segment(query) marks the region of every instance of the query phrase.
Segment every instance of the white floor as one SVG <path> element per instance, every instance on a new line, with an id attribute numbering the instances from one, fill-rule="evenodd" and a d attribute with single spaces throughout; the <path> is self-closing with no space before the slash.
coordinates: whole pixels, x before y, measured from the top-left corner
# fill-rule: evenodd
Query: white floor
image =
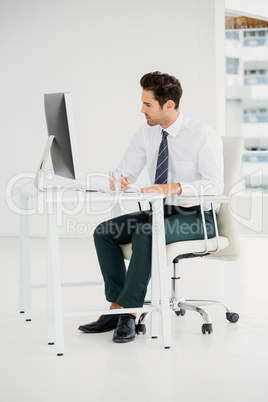
<path id="1" fill-rule="evenodd" d="M 19 268 L 19 242 L 17 238 L 0 238 L 1 295 L 0 364 L 0 401 L 4 402 L 105 401 L 149 401 L 164 402 L 172 399 L 183 402 L 224 402 L 229 401 L 268 402 L 268 281 L 267 260 L 268 238 L 241 238 L 241 259 L 235 262 L 216 262 L 203 259 L 186 261 L 181 264 L 182 288 L 183 296 L 191 298 L 211 298 L 222 299 L 241 315 L 239 322 L 233 325 L 226 320 L 224 308 L 214 306 L 210 308 L 214 331 L 212 335 L 203 335 L 201 331 L 202 319 L 197 313 L 189 312 L 183 317 L 177 317 L 171 312 L 172 322 L 173 347 L 166 351 L 162 346 L 162 339 L 152 340 L 147 334 L 128 344 L 116 344 L 111 341 L 112 332 L 99 335 L 84 334 L 77 330 L 79 324 L 91 321 L 92 317 L 75 317 L 65 318 L 65 356 L 56 357 L 54 346 L 48 346 L 46 342 L 46 291 L 42 289 L 32 290 L 33 320 L 26 323 L 23 314 L 19 314 L 18 280 Z M 61 243 L 62 282 L 92 280 L 100 278 L 94 251 L 89 240 L 81 239 L 63 239 Z M 101 308 L 106 305 L 101 288 L 83 288 L 63 288 L 63 304 L 66 311 L 83 311 L 94 307 Z M 46 244 L 44 239 L 32 239 L 32 283 L 44 282 L 46 276 Z"/>

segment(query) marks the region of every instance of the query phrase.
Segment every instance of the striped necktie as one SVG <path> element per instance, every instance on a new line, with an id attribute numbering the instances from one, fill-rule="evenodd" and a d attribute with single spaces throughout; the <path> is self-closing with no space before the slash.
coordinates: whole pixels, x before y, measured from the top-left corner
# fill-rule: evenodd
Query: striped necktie
<path id="1" fill-rule="evenodd" d="M 160 144 L 157 162 L 154 185 L 155 184 L 167 184 L 168 174 L 168 158 L 169 160 L 168 151 L 168 144 L 167 139 L 168 133 L 163 130 L 162 131 L 162 140 Z M 152 222 L 152 206 L 150 202 L 150 205 L 149 222 Z M 163 206 L 165 203 L 165 199 L 163 199 Z"/>
<path id="2" fill-rule="evenodd" d="M 157 163 L 155 178 L 155 184 L 165 184 L 167 183 L 168 175 L 168 161 L 169 157 L 168 152 L 168 145 L 167 138 L 168 134 L 166 131 L 162 130 L 162 140 L 160 144 L 158 156 Z"/>

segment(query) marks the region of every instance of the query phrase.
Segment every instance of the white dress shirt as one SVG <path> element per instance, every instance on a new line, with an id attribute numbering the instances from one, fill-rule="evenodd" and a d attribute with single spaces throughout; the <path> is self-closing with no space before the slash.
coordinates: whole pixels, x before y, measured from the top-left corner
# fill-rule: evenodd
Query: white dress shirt
<path id="1" fill-rule="evenodd" d="M 169 134 L 167 138 L 168 142 L 169 158 L 168 183 L 180 183 L 182 190 L 181 196 L 214 195 L 218 195 L 222 194 L 224 185 L 223 176 L 223 157 L 221 137 L 211 128 L 199 121 L 189 118 L 184 117 L 180 111 L 178 119 L 170 126 L 165 131 Z M 121 172 L 123 176 L 129 176 L 133 184 L 136 180 L 146 163 L 151 184 L 154 183 L 157 160 L 160 143 L 162 139 L 162 128 L 160 125 L 154 126 L 145 125 L 136 132 L 121 161 L 120 166 Z M 177 205 L 176 198 L 179 196 L 171 196 L 166 198 L 166 204 Z"/>

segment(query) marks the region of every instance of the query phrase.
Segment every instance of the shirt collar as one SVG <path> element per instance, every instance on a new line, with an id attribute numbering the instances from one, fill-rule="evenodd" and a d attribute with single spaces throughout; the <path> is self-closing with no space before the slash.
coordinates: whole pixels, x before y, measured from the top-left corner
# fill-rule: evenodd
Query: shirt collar
<path id="1" fill-rule="evenodd" d="M 178 117 L 176 121 L 170 126 L 166 129 L 163 130 L 167 132 L 167 133 L 173 137 L 176 137 L 179 133 L 180 130 L 182 126 L 183 120 L 183 114 L 180 112 Z"/>

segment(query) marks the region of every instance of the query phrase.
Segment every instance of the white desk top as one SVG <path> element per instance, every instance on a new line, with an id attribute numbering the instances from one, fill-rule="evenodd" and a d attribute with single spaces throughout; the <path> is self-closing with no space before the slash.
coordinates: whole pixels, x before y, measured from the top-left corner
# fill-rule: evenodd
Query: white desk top
<path id="1" fill-rule="evenodd" d="M 66 186 L 62 189 L 58 189 L 42 191 L 36 189 L 32 183 L 19 190 L 20 193 L 39 202 L 48 204 L 53 203 L 89 203 L 108 202 L 113 204 L 131 201 L 140 202 L 153 202 L 156 200 L 163 199 L 165 195 L 157 193 L 145 193 L 133 192 L 135 193 L 122 192 L 118 194 L 111 194 L 107 192 L 93 192 L 77 190 Z M 220 196 L 207 196 L 187 197 L 179 196 L 177 197 L 178 205 L 188 207 L 198 205 L 198 204 L 214 202 L 223 203 L 227 202 L 228 197 L 225 194 Z"/>
<path id="2" fill-rule="evenodd" d="M 141 202 L 158 200 L 164 198 L 164 194 L 154 193 L 130 193 L 122 192 L 118 194 L 113 194 L 102 192 L 91 192 L 78 190 L 67 187 L 59 190 L 54 190 L 40 191 L 35 188 L 32 183 L 21 189 L 20 193 L 24 195 L 42 202 L 49 203 L 63 203 L 92 202 L 113 202 L 111 203 L 120 202 L 130 201 Z"/>

